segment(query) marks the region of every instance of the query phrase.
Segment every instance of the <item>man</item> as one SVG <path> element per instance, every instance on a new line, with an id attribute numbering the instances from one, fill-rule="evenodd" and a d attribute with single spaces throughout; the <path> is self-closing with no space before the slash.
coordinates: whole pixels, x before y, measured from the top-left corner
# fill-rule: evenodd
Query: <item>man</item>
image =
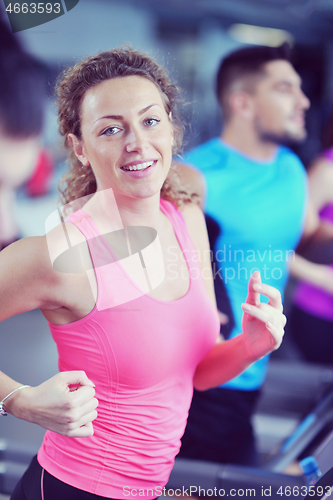
<path id="1" fill-rule="evenodd" d="M 211 140 L 194 149 L 184 156 L 185 161 L 200 169 L 204 175 L 207 189 L 205 212 L 218 222 L 221 230 L 215 244 L 214 274 L 219 273 L 223 280 L 233 313 L 234 323 L 230 336 L 234 336 L 241 332 L 242 304 L 246 296 L 248 279 L 254 270 L 259 269 L 263 281 L 276 287 L 283 293 L 288 274 L 288 260 L 293 257 L 293 249 L 297 246 L 302 232 L 306 207 L 306 175 L 300 160 L 284 145 L 305 140 L 306 135 L 304 115 L 310 104 L 301 87 L 301 80 L 291 64 L 289 46 L 285 44 L 278 48 L 264 47 L 244 48 L 232 53 L 222 61 L 217 77 L 217 93 L 224 117 L 225 127 L 220 137 Z M 258 465 L 258 457 L 255 446 L 251 420 L 260 389 L 265 377 L 268 361 L 266 357 L 254 364 L 240 376 L 219 388 L 200 393 L 195 391 L 186 432 L 184 436 L 180 456 L 220 462 L 253 465 Z"/>

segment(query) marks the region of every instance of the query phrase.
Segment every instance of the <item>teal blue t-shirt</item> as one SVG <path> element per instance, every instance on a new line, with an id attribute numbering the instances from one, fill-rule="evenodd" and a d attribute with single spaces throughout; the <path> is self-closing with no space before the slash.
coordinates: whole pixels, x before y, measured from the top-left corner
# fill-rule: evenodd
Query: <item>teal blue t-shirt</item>
<path id="1" fill-rule="evenodd" d="M 282 295 L 288 278 L 288 259 L 293 257 L 295 248 L 301 236 L 305 214 L 307 194 L 305 169 L 296 155 L 286 147 L 278 147 L 274 158 L 268 161 L 258 161 L 244 155 L 218 138 L 214 138 L 184 154 L 184 161 L 198 168 L 204 176 L 207 187 L 205 212 L 217 221 L 221 229 L 221 233 L 217 240 L 215 249 L 216 267 L 212 272 L 219 273 L 223 280 L 234 315 L 235 326 L 231 333 L 232 337 L 241 332 L 242 311 L 240 306 L 246 299 L 249 276 L 256 270 L 260 270 L 262 281 L 279 289 Z M 263 383 L 267 371 L 268 355 L 247 369 L 244 373 L 227 383 L 223 387 L 246 390 L 257 390 Z"/>

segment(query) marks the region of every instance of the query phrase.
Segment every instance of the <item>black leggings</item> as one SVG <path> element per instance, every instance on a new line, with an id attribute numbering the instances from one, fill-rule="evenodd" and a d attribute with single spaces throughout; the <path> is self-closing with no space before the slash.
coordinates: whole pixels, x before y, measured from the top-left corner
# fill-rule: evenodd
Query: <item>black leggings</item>
<path id="1" fill-rule="evenodd" d="M 62 482 L 51 475 L 40 466 L 37 460 L 37 457 L 34 457 L 29 467 L 17 485 L 11 497 L 11 500 L 104 500 L 107 498 L 97 495 L 81 490 Z"/>

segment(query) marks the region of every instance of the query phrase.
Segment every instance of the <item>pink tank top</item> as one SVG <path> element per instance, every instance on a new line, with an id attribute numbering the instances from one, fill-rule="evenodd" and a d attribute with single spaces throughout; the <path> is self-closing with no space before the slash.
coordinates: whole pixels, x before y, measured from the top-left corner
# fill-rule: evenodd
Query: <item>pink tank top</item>
<path id="1" fill-rule="evenodd" d="M 333 296 L 330 294 L 306 282 L 302 282 L 297 288 L 294 301 L 299 308 L 310 314 L 328 321 L 333 321 Z M 333 224 L 333 203 L 331 203 L 323 208 L 323 209 L 320 213 L 320 218 Z M 333 166 L 333 148 L 323 151 L 322 156 L 332 162 L 332 168 Z M 333 263 L 329 266 L 333 269 Z"/>
<path id="2" fill-rule="evenodd" d="M 96 396 L 99 400 L 98 417 L 94 422 L 94 433 L 93 437 L 71 438 L 47 431 L 38 454 L 38 460 L 41 466 L 58 479 L 77 488 L 109 498 L 136 498 L 129 493 L 132 489 L 145 491 L 141 496 L 148 500 L 157 497 L 167 481 L 180 446 L 180 439 L 184 431 L 193 392 L 193 376 L 197 365 L 213 347 L 219 332 L 219 322 L 217 313 L 206 291 L 195 249 L 182 216 L 170 202 L 161 199 L 161 209 L 171 222 L 187 263 L 191 277 L 189 291 L 181 298 L 172 302 L 158 300 L 148 295 L 139 294 L 130 302 L 106 309 L 99 306 L 119 288 L 127 289 L 133 297 L 137 292 L 137 286 L 124 271 L 119 260 L 116 265 L 118 271 L 111 276 L 108 266 L 95 267 L 98 290 L 97 302 L 93 310 L 83 319 L 64 325 L 49 325 L 58 349 L 60 371 L 84 370 L 96 386 Z M 79 228 L 87 240 L 100 235 L 91 218 L 83 210 L 79 210 L 68 219 Z M 103 260 L 110 249 L 104 239 L 104 244 L 96 249 L 94 245 L 89 245 L 93 263 Z"/>

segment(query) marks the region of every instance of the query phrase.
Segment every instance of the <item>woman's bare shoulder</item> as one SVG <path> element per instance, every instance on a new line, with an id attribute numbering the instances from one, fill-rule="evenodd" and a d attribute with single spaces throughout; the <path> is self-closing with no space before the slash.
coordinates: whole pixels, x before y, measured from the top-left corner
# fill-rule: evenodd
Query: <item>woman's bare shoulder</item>
<path id="1" fill-rule="evenodd" d="M 201 209 L 197 204 L 193 203 L 187 203 L 180 206 L 179 210 L 182 214 L 190 234 L 196 247 L 206 246 L 207 230 L 204 215 Z"/>
<path id="2" fill-rule="evenodd" d="M 197 217 L 205 219 L 204 218 L 203 212 L 202 210 L 196 203 L 190 202 L 188 203 L 183 203 L 178 209 L 182 214 L 185 220 L 187 219 L 192 220 L 196 218 Z"/>
<path id="3" fill-rule="evenodd" d="M 41 307 L 52 302 L 54 293 L 59 289 L 59 282 L 57 274 L 53 270 L 48 251 L 46 238 L 42 236 L 21 239 L 6 248 L 0 252 L 0 320 L 4 319 L 19 313 Z"/>
<path id="4" fill-rule="evenodd" d="M 44 272 L 50 266 L 50 262 L 46 238 L 45 236 L 35 236 L 23 238 L 10 245 L 0 252 L 0 270 L 11 268 L 14 270 L 27 273 L 37 273 Z"/>
<path id="5" fill-rule="evenodd" d="M 198 253 L 199 260 L 203 273 L 204 280 L 207 291 L 215 307 L 216 306 L 211 263 L 211 253 L 204 214 L 199 206 L 193 203 L 188 203 L 183 205 L 180 210 L 183 216 L 193 243 Z"/>
<path id="6" fill-rule="evenodd" d="M 72 222 L 66 222 L 59 225 L 47 233 L 46 238 L 49 258 L 55 271 L 62 273 L 73 273 L 84 272 L 90 267 L 90 257 L 87 242 L 85 237 L 77 227 Z"/>
<path id="7" fill-rule="evenodd" d="M 200 205 L 203 206 L 205 195 L 205 183 L 204 178 L 200 172 L 196 169 L 190 165 L 182 163 L 175 163 L 178 174 L 179 174 L 180 182 L 189 193 L 198 195 L 200 201 Z"/>
<path id="8" fill-rule="evenodd" d="M 38 308 L 49 309 L 62 306 L 68 294 L 68 285 L 72 276 L 78 273 L 85 273 L 82 257 L 86 244 L 82 233 L 72 224 L 55 226 L 46 236 L 27 237 L 17 241 L 0 252 L 0 320 L 18 313 Z M 84 239 L 83 250 L 77 243 Z M 71 252 L 72 248 L 80 250 Z"/>
<path id="9" fill-rule="evenodd" d="M 54 263 L 59 256 L 85 240 L 81 232 L 71 223 L 57 225 L 44 236 L 36 236 L 23 238 L 5 248 L 0 254 L 0 267 L 9 266 L 15 266 L 20 272 L 34 274 L 35 276 L 42 275 L 56 278 L 56 271 L 54 268 Z"/>

